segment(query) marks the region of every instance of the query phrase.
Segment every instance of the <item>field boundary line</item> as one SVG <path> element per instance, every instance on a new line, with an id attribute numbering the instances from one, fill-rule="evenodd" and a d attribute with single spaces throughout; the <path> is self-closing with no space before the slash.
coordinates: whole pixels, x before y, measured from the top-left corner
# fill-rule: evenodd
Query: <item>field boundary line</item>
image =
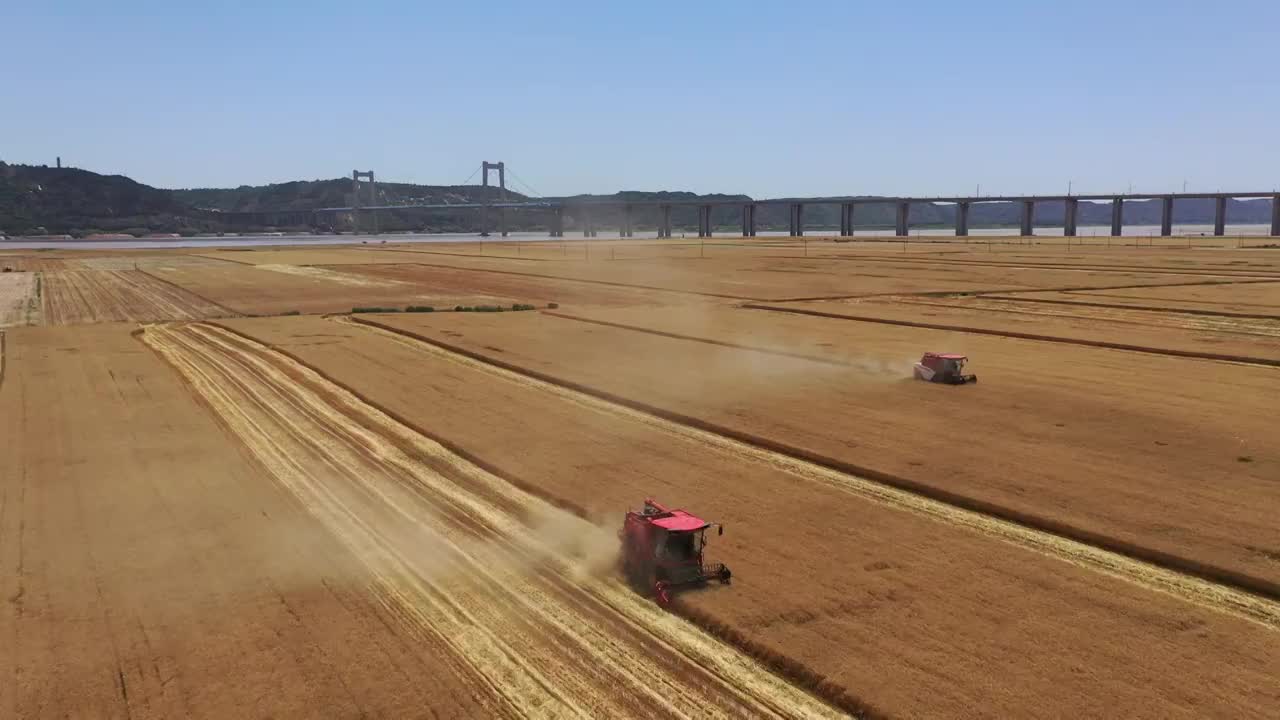
<path id="1" fill-rule="evenodd" d="M 1206 585 L 1195 589 L 1201 595 L 1237 594 L 1244 597 L 1205 605 L 1247 618 L 1280 631 L 1280 583 L 1222 567 L 1124 541 L 1069 524 L 838 459 L 747 432 L 737 430 L 504 361 L 449 343 L 363 317 L 345 316 L 352 323 L 400 335 L 472 361 L 579 394 L 703 434 L 721 442 L 744 446 L 759 455 L 772 454 L 796 464 L 806 464 L 819 470 L 881 488 L 886 493 L 895 493 L 920 501 L 931 502 L 955 512 L 968 513 L 988 521 L 966 523 L 979 531 L 1009 539 L 1014 543 L 1040 549 L 1041 553 L 1116 576 L 1194 602 L 1197 593 L 1167 591 L 1168 586 Z M 1047 549 L 1046 537 L 1076 546 L 1072 549 L 1094 557 L 1083 563 L 1063 550 Z M 1138 566 L 1124 571 L 1112 568 L 1116 559 Z M 1267 604 L 1263 611 L 1241 610 L 1259 602 Z M 1157 580 L 1143 577 L 1155 570 L 1168 576 Z M 892 500 L 884 504 L 904 506 L 911 503 Z"/>
<path id="2" fill-rule="evenodd" d="M 237 312 L 200 294 L 183 287 L 174 282 L 158 276 L 145 269 L 138 268 L 136 271 L 150 278 L 175 289 L 182 293 L 188 294 L 221 310 L 230 314 L 231 317 L 243 317 L 244 313 Z"/>
<path id="3" fill-rule="evenodd" d="M 696 611 L 676 599 L 671 608 L 692 624 L 755 660 L 779 677 L 794 684 L 819 699 L 855 717 L 873 719 L 885 717 L 880 711 L 801 662 L 756 642 L 708 613 Z M 294 353 L 276 344 L 265 341 L 216 321 L 198 321 L 197 323 L 216 327 L 246 342 L 260 345 L 289 359 L 409 429 L 486 472 L 518 489 L 585 520 L 591 521 L 592 517 L 585 508 L 552 494 L 501 469 L 475 454 L 428 430 L 399 413 L 367 397 L 352 386 L 307 362 Z"/>
<path id="4" fill-rule="evenodd" d="M 1245 319 L 1280 320 L 1280 315 L 1238 313 L 1197 309 L 1183 309 L 1166 307 L 1131 305 L 1041 298 L 1022 298 L 994 295 L 984 295 L 983 298 L 1015 302 L 1026 302 L 1072 306 L 1095 307 L 1112 309 L 1133 310 L 1149 312 L 1171 313 L 1215 317 L 1223 317 Z"/>
<path id="5" fill-rule="evenodd" d="M 213 255 L 214 250 L 207 253 L 186 253 L 187 256 L 205 258 L 245 266 L 253 266 L 257 264 Z M 253 252 L 253 250 L 247 250 L 244 252 Z M 222 249 L 214 249 L 216 251 Z"/>
<path id="6" fill-rule="evenodd" d="M 746 309 L 761 310 L 851 321 L 968 333 L 1015 339 L 1019 339 L 1152 354 L 1167 356 L 1270 367 L 1280 367 L 1280 360 L 1273 359 L 1152 347 L 1102 341 L 1034 334 L 1014 331 L 1003 331 L 957 325 L 949 325 L 844 314 L 799 308 L 781 307 L 755 303 L 749 303 L 739 306 Z"/>
<path id="7" fill-rule="evenodd" d="M 654 335 L 667 338 L 702 343 L 717 346 L 792 358 L 841 367 L 852 368 L 857 366 L 834 359 L 789 352 L 690 335 L 616 322 L 590 318 L 552 311 L 544 310 L 539 314 L 568 320 Z"/>
<path id="8" fill-rule="evenodd" d="M 6 358 L 6 333 L 2 330 L 0 330 L 0 389 L 2 389 L 5 377 L 7 363 Z"/>

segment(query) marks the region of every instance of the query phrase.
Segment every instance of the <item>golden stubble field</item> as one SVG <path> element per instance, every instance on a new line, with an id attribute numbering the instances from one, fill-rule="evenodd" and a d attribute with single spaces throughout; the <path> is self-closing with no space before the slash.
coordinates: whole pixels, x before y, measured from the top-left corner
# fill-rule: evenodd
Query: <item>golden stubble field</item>
<path id="1" fill-rule="evenodd" d="M 885 243 L 762 238 L 758 241 L 575 241 L 176 251 L 0 252 L 0 424 L 0 715 L 19 717 L 436 716 L 601 716 L 1269 717 L 1280 704 L 1280 456 L 1274 399 L 1280 383 L 1280 256 L 1273 250 L 1087 241 Z M 688 591 L 668 613 L 623 584 L 615 566 L 621 513 L 650 495 L 726 524 L 708 550 L 735 570 L 733 585 Z M 926 349 L 969 353 L 979 384 L 950 388 L 911 381 L 910 364 Z M 442 312 L 456 305 L 538 305 L 531 312 Z M 350 313 L 353 307 L 435 306 L 437 313 Z"/>

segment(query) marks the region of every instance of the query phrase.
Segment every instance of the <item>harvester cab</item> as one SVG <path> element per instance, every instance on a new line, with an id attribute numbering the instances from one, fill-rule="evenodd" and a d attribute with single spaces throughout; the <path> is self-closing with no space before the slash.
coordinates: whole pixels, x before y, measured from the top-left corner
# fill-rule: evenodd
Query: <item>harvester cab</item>
<path id="1" fill-rule="evenodd" d="M 705 532 L 714 525 L 683 510 L 666 508 L 652 499 L 646 499 L 640 511 L 627 511 L 621 532 L 624 571 L 629 582 L 636 588 L 651 592 L 659 604 L 665 607 L 671 600 L 673 588 L 704 583 L 714 579 L 728 584 L 732 574 L 724 564 L 708 564 L 704 562 Z M 719 534 L 723 535 L 723 526 L 716 525 Z"/>
<path id="2" fill-rule="evenodd" d="M 914 378 L 932 382 L 957 385 L 976 382 L 977 375 L 963 373 L 968 357 L 958 354 L 925 352 L 920 362 L 914 364 Z"/>

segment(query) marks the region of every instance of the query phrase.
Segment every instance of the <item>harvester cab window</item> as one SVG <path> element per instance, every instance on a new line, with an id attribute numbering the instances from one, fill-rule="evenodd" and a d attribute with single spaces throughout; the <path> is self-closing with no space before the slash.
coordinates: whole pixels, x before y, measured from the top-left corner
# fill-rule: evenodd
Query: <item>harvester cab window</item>
<path id="1" fill-rule="evenodd" d="M 668 533 L 663 546 L 663 555 L 666 559 L 676 561 L 687 561 L 693 559 L 696 555 L 696 533 L 686 532 L 679 533 Z"/>

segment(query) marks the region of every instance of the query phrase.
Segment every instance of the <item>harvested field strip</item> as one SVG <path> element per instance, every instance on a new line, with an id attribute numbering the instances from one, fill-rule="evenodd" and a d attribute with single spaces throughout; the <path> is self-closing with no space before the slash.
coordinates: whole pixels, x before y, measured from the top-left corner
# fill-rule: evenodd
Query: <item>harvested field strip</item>
<path id="1" fill-rule="evenodd" d="M 1035 290 L 1018 289 L 1005 291 L 988 291 L 993 293 L 998 292 L 1020 293 L 1029 292 L 1076 292 L 1091 293 L 1107 290 L 1130 289 L 1138 290 L 1146 289 L 1231 285 L 1259 284 L 1276 283 L 1276 279 L 1243 279 L 1241 280 L 1223 280 L 1145 284 L 1130 284 L 1110 286 L 1052 287 L 1045 287 Z"/>
<path id="2" fill-rule="evenodd" d="M 1098 534 L 931 487 L 918 482 L 859 467 L 767 439 L 709 423 L 489 357 L 453 345 L 364 318 L 344 317 L 335 320 L 362 325 L 414 346 L 425 352 L 518 384 L 535 387 L 596 410 L 603 410 L 678 435 L 738 458 L 760 462 L 786 473 L 858 495 L 886 506 L 922 515 L 998 538 L 1087 569 L 1097 571 L 1222 612 L 1246 618 L 1274 630 L 1280 630 L 1280 587 L 1275 583 L 1122 542 Z"/>
<path id="3" fill-rule="evenodd" d="M 392 418 L 290 357 L 219 326 L 149 326 L 142 338 L 173 365 L 258 461 L 367 566 L 373 589 L 413 635 L 441 649 L 444 661 L 470 675 L 496 716 L 594 717 L 642 714 L 663 717 L 741 716 L 802 717 L 837 716 L 837 712 L 773 674 L 755 661 L 641 597 L 596 566 L 610 566 L 617 543 L 611 533 L 568 514 L 498 478 Z"/>
<path id="4" fill-rule="evenodd" d="M 858 367 L 853 364 L 819 356 L 808 355 L 702 337 L 682 334 L 638 326 L 578 316 L 559 312 L 544 310 L 543 315 L 579 322 L 621 329 L 675 339 L 684 340 L 718 346 L 739 349 L 785 357 L 789 357 L 819 363 L 844 367 Z"/>
<path id="5" fill-rule="evenodd" d="M 1093 320 L 1144 327 L 1154 327 L 1236 334 L 1272 338 L 1280 337 L 1280 318 L 1252 319 L 1226 318 L 1206 313 L 1201 315 L 1189 314 L 1170 309 L 1158 310 L 1156 316 L 1134 307 L 1121 306 L 1089 311 L 1090 305 L 1084 304 L 1072 311 L 1060 306 L 1077 304 L 1066 301 L 1051 303 L 1055 307 L 1020 306 L 1023 300 L 1015 297 L 998 298 L 993 296 L 984 296 L 979 298 L 966 299 L 961 303 L 949 303 L 915 297 L 902 298 L 901 302 L 928 307 L 939 307 L 951 310 L 962 309 L 1023 315 Z"/>
<path id="6" fill-rule="evenodd" d="M 190 290 L 174 282 L 159 276 L 148 270 L 144 269 L 139 271 L 156 282 L 161 283 L 172 288 L 178 294 L 191 296 L 218 309 L 221 313 L 215 317 L 237 317 L 242 314 L 230 308 L 200 294 Z"/>
<path id="7" fill-rule="evenodd" d="M 143 271 L 70 271 L 43 274 L 44 319 L 49 324 L 60 325 L 93 322 L 130 321 L 150 321 L 172 319 L 192 319 L 236 314 L 176 286 L 160 280 Z"/>
<path id="8" fill-rule="evenodd" d="M 31 272 L 0 273 L 0 326 L 35 324 L 38 320 L 39 312 L 39 299 L 38 290 L 40 283 L 39 274 Z"/>
<path id="9" fill-rule="evenodd" d="M 367 251 L 388 252 L 450 256 L 472 258 L 491 257 L 485 256 L 482 252 L 472 253 L 466 253 L 439 251 L 418 250 L 398 248 L 380 248 L 359 248 Z M 492 258 L 496 259 L 539 262 L 551 261 L 551 258 L 526 257 L 520 256 L 493 255 Z M 493 244 L 500 250 L 516 243 L 509 241 L 502 241 Z"/>
<path id="10" fill-rule="evenodd" d="M 1280 360 L 1264 358 L 1160 348 L 1099 341 L 961 326 L 890 319 L 753 303 L 746 303 L 743 308 L 805 315 L 850 321 L 863 322 L 959 332 L 1057 343 L 1189 358 L 1274 367 L 1280 367 Z"/>
<path id="11" fill-rule="evenodd" d="M 1201 267 L 1179 268 L 1166 266 L 1120 265 L 1104 264 L 1094 265 L 1063 263 L 1027 263 L 961 259 L 953 258 L 942 261 L 905 257 L 901 258 L 885 256 L 834 256 L 822 255 L 823 259 L 856 260 L 867 260 L 876 262 L 930 264 L 957 264 L 974 266 L 1019 269 L 1046 269 L 1075 271 L 1128 273 L 1137 272 L 1155 274 L 1200 275 L 1219 277 L 1265 278 L 1280 279 L 1280 274 L 1273 271 L 1259 271 L 1225 268 L 1220 270 Z"/>
<path id="12" fill-rule="evenodd" d="M 6 341 L 4 332 L 0 330 L 0 388 L 3 387 L 6 366 L 5 365 L 5 345 Z"/>
<path id="13" fill-rule="evenodd" d="M 1059 300 L 1044 298 L 1008 297 L 997 295 L 984 295 L 983 297 L 994 300 L 1005 300 L 1019 302 L 1105 308 L 1114 309 L 1202 316 L 1248 319 L 1280 320 L 1280 315 L 1239 313 L 1232 312 L 1186 308 L 1180 308 L 1092 302 L 1083 300 Z"/>
<path id="14" fill-rule="evenodd" d="M 318 279 L 355 287 L 385 287 L 409 285 L 403 281 L 388 279 L 377 279 L 322 267 L 298 265 L 276 264 L 258 264 L 253 267 L 262 270 Z"/>
<path id="15" fill-rule="evenodd" d="M 1105 290 L 1109 288 L 1101 288 L 1097 289 L 1078 289 L 1064 292 L 1079 294 L 1084 297 L 1110 297 L 1142 300 L 1148 302 L 1157 301 L 1179 303 L 1190 303 L 1197 302 L 1208 305 L 1208 301 L 1199 301 L 1190 299 L 1155 295 L 1139 295 L 1115 293 L 1097 292 L 1095 290 Z M 1256 307 L 1274 309 L 1278 306 L 1274 303 L 1263 303 L 1245 302 L 1231 299 L 1222 302 L 1226 304 L 1247 307 Z M 1158 289 L 1166 286 L 1148 286 L 1152 289 Z M 1115 289 L 1146 289 L 1144 288 L 1111 288 Z"/>
<path id="16" fill-rule="evenodd" d="M 543 273 L 523 272 L 482 268 L 473 268 L 442 264 L 422 263 L 413 263 L 426 267 L 441 268 L 454 271 L 498 274 L 557 280 L 587 284 L 647 290 L 686 295 L 727 299 L 734 300 L 753 300 L 754 298 L 744 296 L 675 289 L 651 285 L 579 278 Z"/>
<path id="17" fill-rule="evenodd" d="M 1136 289 L 1214 285 L 1231 285 L 1276 282 L 1272 280 L 1242 280 L 1240 281 L 1217 281 L 1161 284 L 1088 287 L 1038 288 L 1027 286 L 957 291 L 953 290 L 945 291 L 930 290 L 913 292 L 885 292 L 785 298 L 767 301 L 774 303 L 782 303 L 858 299 L 884 297 L 942 297 L 965 296 L 986 296 L 1002 294 L 1052 292 L 1091 292 L 1097 290 L 1124 289 Z"/>

